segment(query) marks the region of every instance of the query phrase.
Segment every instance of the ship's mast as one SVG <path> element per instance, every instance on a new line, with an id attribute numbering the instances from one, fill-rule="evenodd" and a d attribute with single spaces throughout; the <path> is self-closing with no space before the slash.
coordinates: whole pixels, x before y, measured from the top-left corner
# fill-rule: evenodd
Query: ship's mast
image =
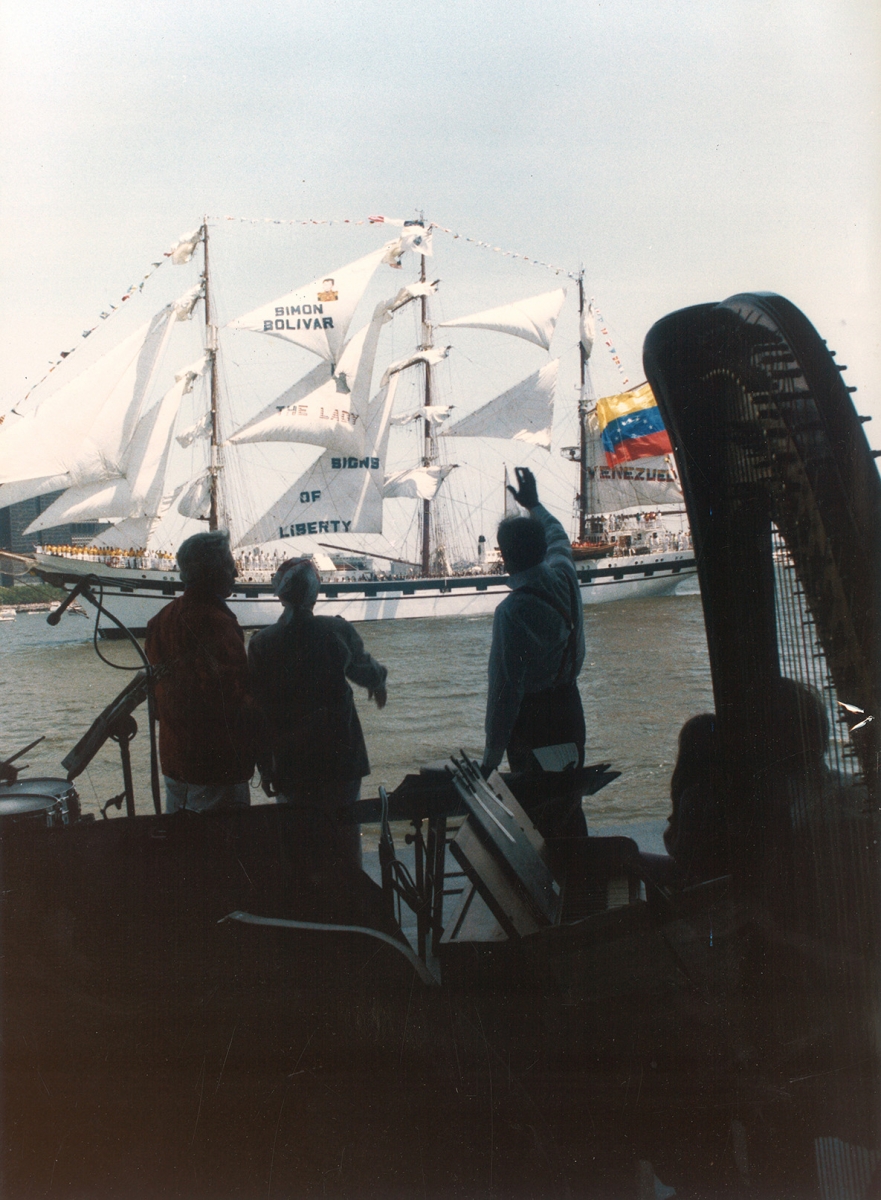
<path id="1" fill-rule="evenodd" d="M 216 367 L 217 329 L 212 320 L 209 278 L 209 257 L 208 226 L 207 217 L 203 220 L 202 233 L 204 260 L 204 302 L 206 333 L 206 350 L 209 360 L 211 430 L 210 436 L 209 499 L 208 529 L 212 531 L 218 529 L 218 497 L 219 451 L 217 371 Z"/>
<path id="2" fill-rule="evenodd" d="M 422 541 L 421 558 L 423 575 L 429 575 L 431 540 L 431 502 L 424 499 L 422 513 Z M 422 343 L 421 348 L 426 350 L 432 348 L 432 330 L 428 318 L 428 298 L 423 293 L 421 300 Z M 427 467 L 431 465 L 433 448 L 431 422 L 426 417 L 424 424 L 423 466 Z M 425 362 L 424 404 L 428 408 L 432 403 L 432 377 L 430 364 Z M 426 279 L 425 255 L 421 255 L 420 281 L 424 283 Z"/>
<path id="3" fill-rule="evenodd" d="M 579 314 L 580 388 L 578 410 L 579 432 L 579 467 L 578 528 L 577 541 L 584 542 L 587 537 L 588 513 L 593 507 L 588 493 L 591 485 L 588 460 L 588 444 L 590 439 L 589 420 L 590 403 L 587 393 L 587 385 L 589 376 L 588 353 L 582 339 L 583 319 L 585 305 L 584 288 L 584 272 L 582 267 L 578 276 Z"/>

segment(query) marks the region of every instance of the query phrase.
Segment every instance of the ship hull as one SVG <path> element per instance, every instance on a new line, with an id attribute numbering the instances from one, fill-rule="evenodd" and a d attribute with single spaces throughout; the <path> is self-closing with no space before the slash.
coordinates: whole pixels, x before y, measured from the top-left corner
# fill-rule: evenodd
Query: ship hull
<path id="1" fill-rule="evenodd" d="M 509 591 L 505 576 L 494 574 L 425 579 L 399 579 L 352 581 L 322 584 L 315 610 L 319 615 L 340 616 L 352 622 L 416 618 L 423 619 L 483 616 L 492 613 Z M 144 632 L 148 621 L 183 589 L 176 573 L 95 567 L 87 561 L 39 555 L 36 571 L 49 582 L 71 582 L 92 572 L 103 584 L 103 599 L 109 609 L 133 632 Z M 594 561 L 576 564 L 583 604 L 672 594 L 684 580 L 695 575 L 696 567 L 692 551 L 679 551 Z M 242 579 L 227 602 L 243 628 L 260 628 L 274 623 L 281 614 L 281 605 L 266 583 L 251 583 Z"/>

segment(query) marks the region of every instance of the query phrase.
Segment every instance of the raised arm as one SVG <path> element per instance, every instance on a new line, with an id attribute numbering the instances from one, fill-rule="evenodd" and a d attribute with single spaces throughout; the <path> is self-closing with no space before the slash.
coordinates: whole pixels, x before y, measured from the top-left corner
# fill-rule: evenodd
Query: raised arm
<path id="1" fill-rule="evenodd" d="M 546 564 L 553 568 L 568 562 L 574 567 L 574 560 L 569 538 L 561 522 L 550 513 L 539 501 L 536 481 L 532 471 L 527 468 L 515 468 L 518 487 L 508 486 L 509 491 L 518 503 L 529 511 L 531 516 L 541 524 L 545 534 L 547 545 Z"/>

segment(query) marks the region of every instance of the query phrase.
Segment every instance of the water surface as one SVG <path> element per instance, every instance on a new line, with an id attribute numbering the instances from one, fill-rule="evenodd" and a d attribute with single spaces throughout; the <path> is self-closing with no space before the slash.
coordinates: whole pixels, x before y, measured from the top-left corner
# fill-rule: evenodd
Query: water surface
<path id="1" fill-rule="evenodd" d="M 669 782 L 679 727 L 689 715 L 712 708 L 712 695 L 699 595 L 682 595 L 616 602 L 585 608 L 586 661 L 579 682 L 587 718 L 587 762 L 609 761 L 622 776 L 586 803 L 591 828 L 655 822 L 667 815 Z M 395 787 L 404 774 L 463 749 L 477 756 L 482 752 L 487 662 L 491 639 L 492 617 L 366 623 L 358 626 L 370 652 L 389 667 L 389 700 L 380 712 L 355 688 L 373 771 L 364 784 L 363 795 L 375 794 L 378 784 Z M 103 707 L 123 688 L 132 675 L 102 664 L 91 645 L 91 619 L 68 613 L 54 630 L 41 614 L 19 614 L 15 622 L 0 623 L 0 752 L 4 757 L 42 733 L 47 740 L 26 757 L 30 775 L 64 776 L 60 762 Z M 94 812 L 122 787 L 118 748 L 108 742 L 77 782 L 84 810 Z M 136 712 L 140 730 L 132 748 L 138 811 L 151 812 L 145 710 Z M 120 643 L 101 643 L 102 654 L 118 664 L 135 665 L 133 648 Z"/>

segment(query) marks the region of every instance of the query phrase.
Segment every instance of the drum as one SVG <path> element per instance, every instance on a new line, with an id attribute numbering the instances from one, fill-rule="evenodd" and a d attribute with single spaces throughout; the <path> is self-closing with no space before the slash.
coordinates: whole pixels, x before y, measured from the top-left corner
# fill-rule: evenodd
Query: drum
<path id="1" fill-rule="evenodd" d="M 14 783 L 0 785 L 0 834 L 13 830 L 45 828 L 71 825 L 80 819 L 79 797 L 74 785 L 65 779 L 23 777 Z"/>

